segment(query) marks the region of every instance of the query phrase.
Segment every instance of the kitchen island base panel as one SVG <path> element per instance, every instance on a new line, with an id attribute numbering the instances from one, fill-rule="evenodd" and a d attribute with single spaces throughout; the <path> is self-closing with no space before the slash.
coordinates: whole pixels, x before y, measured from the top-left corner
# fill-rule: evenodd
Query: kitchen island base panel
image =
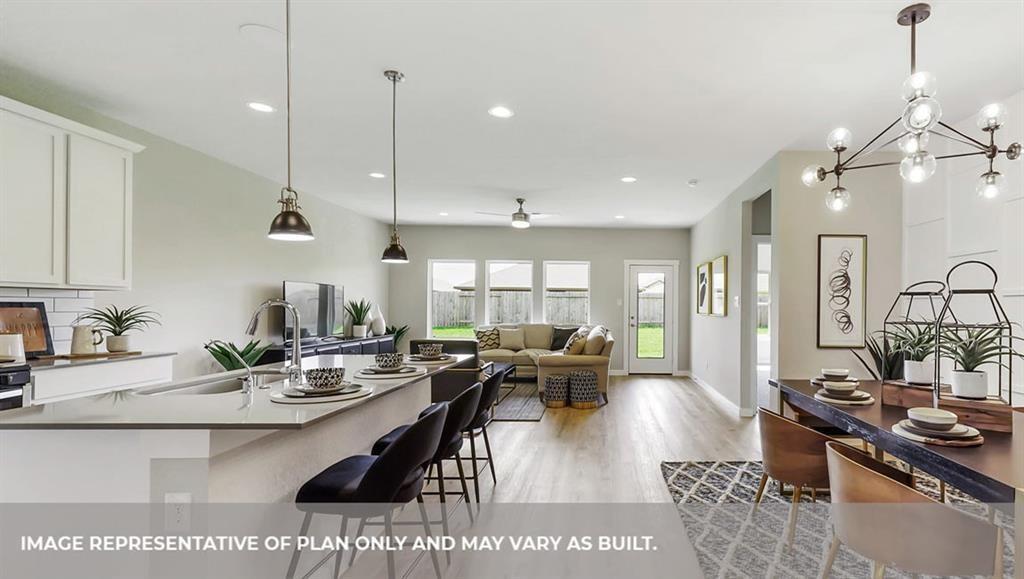
<path id="1" fill-rule="evenodd" d="M 162 503 L 188 496 L 192 502 L 290 502 L 301 484 L 331 464 L 353 454 L 367 453 L 375 440 L 399 424 L 411 423 L 430 402 L 430 380 L 422 380 L 305 428 L 280 430 L 176 429 L 136 430 L 8 430 L 0 432 L 0 502 L 94 503 L 152 502 Z"/>

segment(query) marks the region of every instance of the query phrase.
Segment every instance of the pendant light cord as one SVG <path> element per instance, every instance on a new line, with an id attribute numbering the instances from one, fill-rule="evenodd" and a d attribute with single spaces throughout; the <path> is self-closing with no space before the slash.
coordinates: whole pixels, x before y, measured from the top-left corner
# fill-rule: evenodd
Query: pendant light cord
<path id="1" fill-rule="evenodd" d="M 287 148 L 287 190 L 297 197 L 297 195 L 292 188 L 292 128 L 291 105 L 291 84 L 292 80 L 291 59 L 291 35 L 290 0 L 286 0 L 286 114 L 287 134 L 286 138 Z"/>
<path id="2" fill-rule="evenodd" d="M 392 115 L 392 173 L 393 195 L 393 233 L 397 233 L 397 173 L 396 146 L 397 88 L 398 78 L 397 76 L 392 79 L 393 98 Z"/>

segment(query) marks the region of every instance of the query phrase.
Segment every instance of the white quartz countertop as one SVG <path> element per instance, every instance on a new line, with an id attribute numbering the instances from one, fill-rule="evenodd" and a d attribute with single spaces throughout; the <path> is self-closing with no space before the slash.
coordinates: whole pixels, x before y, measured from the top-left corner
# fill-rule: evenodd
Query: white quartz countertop
<path id="1" fill-rule="evenodd" d="M 80 358 L 72 359 L 53 357 L 31 360 L 27 362 L 33 373 L 57 369 L 62 369 L 101 364 L 116 363 L 149 358 L 175 356 L 176 352 L 142 352 L 137 354 L 101 356 L 88 358 Z"/>
<path id="2" fill-rule="evenodd" d="M 249 430 L 272 429 L 299 429 L 368 403 L 377 398 L 426 379 L 468 359 L 469 355 L 456 355 L 453 361 L 427 366 L 425 374 L 387 380 L 360 380 L 354 377 L 359 370 L 374 364 L 374 355 L 333 355 L 303 358 L 303 368 L 324 367 L 346 367 L 346 379 L 373 388 L 372 395 L 353 400 L 304 404 L 281 404 L 271 401 L 270 392 L 281 391 L 286 383 L 282 381 L 273 382 L 269 389 L 253 389 L 251 393 L 230 392 L 213 394 L 180 394 L 166 391 L 208 380 L 226 380 L 246 375 L 244 370 L 223 373 L 137 390 L 125 390 L 0 412 L 0 430 L 21 429 L 226 429 Z M 165 392 L 158 394 L 141 393 L 155 390 Z"/>

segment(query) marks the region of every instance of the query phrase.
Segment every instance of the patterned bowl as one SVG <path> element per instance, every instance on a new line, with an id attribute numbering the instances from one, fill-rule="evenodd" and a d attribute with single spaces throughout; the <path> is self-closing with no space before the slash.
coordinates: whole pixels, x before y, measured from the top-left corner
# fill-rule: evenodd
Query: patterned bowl
<path id="1" fill-rule="evenodd" d="M 435 358 L 441 356 L 443 348 L 443 344 L 439 343 L 429 343 L 427 344 L 419 344 L 418 347 L 419 354 L 424 357 L 431 358 Z"/>
<path id="2" fill-rule="evenodd" d="M 344 382 L 345 368 L 316 368 L 303 371 L 307 386 L 314 389 L 322 389 L 327 390 L 339 387 Z"/>
<path id="3" fill-rule="evenodd" d="M 375 356 L 375 362 L 377 367 L 383 369 L 392 369 L 402 367 L 404 360 L 404 353 L 380 353 Z"/>

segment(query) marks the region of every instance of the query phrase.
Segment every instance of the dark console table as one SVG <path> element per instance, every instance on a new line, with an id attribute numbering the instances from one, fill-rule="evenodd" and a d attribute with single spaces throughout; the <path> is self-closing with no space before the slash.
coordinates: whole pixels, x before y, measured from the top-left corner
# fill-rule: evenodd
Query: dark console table
<path id="1" fill-rule="evenodd" d="M 353 355 L 387 353 L 395 352 L 395 344 L 393 335 L 360 338 L 319 338 L 302 341 L 302 356 L 325 355 Z M 257 364 L 284 362 L 290 355 L 292 345 L 288 344 L 276 344 L 266 351 Z"/>

